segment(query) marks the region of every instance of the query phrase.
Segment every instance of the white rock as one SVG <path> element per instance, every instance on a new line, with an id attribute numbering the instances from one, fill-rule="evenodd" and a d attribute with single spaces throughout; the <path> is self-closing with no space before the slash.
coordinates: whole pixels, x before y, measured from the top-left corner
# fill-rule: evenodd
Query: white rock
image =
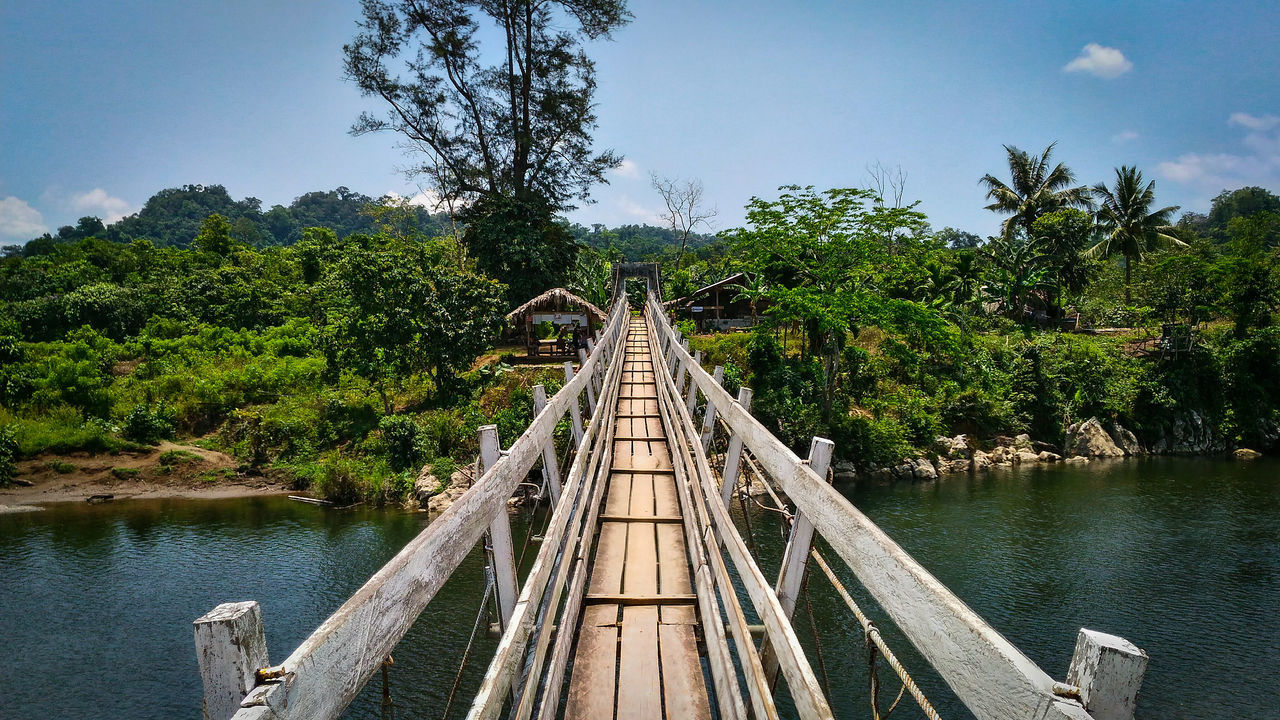
<path id="1" fill-rule="evenodd" d="M 1097 418 L 1093 417 L 1084 422 L 1071 425 L 1067 431 L 1066 454 L 1070 456 L 1099 457 L 1123 457 L 1126 453 L 1119 448 Z"/>

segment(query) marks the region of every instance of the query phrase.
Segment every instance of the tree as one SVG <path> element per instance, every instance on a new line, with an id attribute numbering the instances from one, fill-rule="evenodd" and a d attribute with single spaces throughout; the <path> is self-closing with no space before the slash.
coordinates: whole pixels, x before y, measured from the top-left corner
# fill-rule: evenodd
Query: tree
<path id="1" fill-rule="evenodd" d="M 1043 293 L 1050 287 L 1047 257 L 1042 250 L 1040 244 L 1019 230 L 1011 236 L 993 237 L 983 250 L 991 264 L 983 290 L 987 295 L 1001 304 L 1008 315 L 1015 319 L 1021 319 L 1024 309 L 1035 296 Z"/>
<path id="2" fill-rule="evenodd" d="M 1004 146 L 1007 153 L 1012 185 L 1008 185 L 989 173 L 979 181 L 987 190 L 987 198 L 995 201 L 985 209 L 1011 215 L 1002 224 L 1002 234 L 1008 239 L 1019 228 L 1030 237 L 1034 221 L 1044 214 L 1066 207 L 1090 208 L 1091 204 L 1089 189 L 1084 186 L 1072 187 L 1076 177 L 1062 162 L 1050 167 L 1050 159 L 1056 142 L 1048 146 L 1040 156 L 1035 157 L 1011 145 Z"/>
<path id="3" fill-rule="evenodd" d="M 1099 228 L 1104 234 L 1103 239 L 1087 252 L 1091 257 L 1105 257 L 1120 253 L 1125 259 L 1125 304 L 1132 304 L 1131 287 L 1131 267 L 1139 261 L 1144 253 L 1160 247 L 1183 247 L 1185 243 L 1172 235 L 1171 216 L 1179 209 L 1175 205 L 1152 211 L 1151 207 L 1154 203 L 1154 180 L 1144 186 L 1142 174 L 1135 167 L 1123 166 L 1116 169 L 1116 183 L 1113 190 L 1101 182 L 1092 189 L 1102 200 L 1097 214 Z"/>
<path id="4" fill-rule="evenodd" d="M 230 254 L 234 244 L 231 234 L 232 226 L 225 216 L 214 213 L 205 218 L 199 232 L 192 241 L 192 245 L 199 250 L 216 254 L 225 257 Z"/>
<path id="5" fill-rule="evenodd" d="M 1093 265 L 1086 255 L 1096 231 L 1092 216 L 1076 208 L 1064 208 L 1042 216 L 1032 224 L 1033 239 L 1044 254 L 1052 280 L 1052 292 L 1049 305 L 1055 316 L 1061 316 L 1064 294 L 1069 293 L 1079 293 L 1087 285 Z"/>
<path id="6" fill-rule="evenodd" d="M 496 282 L 436 261 L 427 245 L 381 237 L 367 238 L 358 236 L 346 249 L 327 277 L 329 307 L 327 325 L 324 334 L 327 354 L 333 368 L 345 368 L 369 380 L 378 391 L 387 415 L 393 411 L 391 390 L 409 376 L 426 372 L 440 392 L 451 392 L 458 373 L 469 367 L 478 354 L 490 346 L 497 335 L 503 312 L 503 287 Z"/>
<path id="7" fill-rule="evenodd" d="M 758 303 L 768 296 L 769 290 L 762 277 L 759 273 L 754 274 L 746 273 L 743 280 L 735 285 L 739 291 L 732 299 L 732 303 L 744 299 L 748 301 L 752 317 L 752 324 L 755 325 L 758 321 Z"/>
<path id="8" fill-rule="evenodd" d="M 1214 198 L 1210 212 L 1205 223 L 1210 230 L 1224 230 L 1232 219 L 1240 217 L 1248 217 L 1260 212 L 1280 213 L 1280 197 L 1261 187 L 1252 186 L 1230 191 L 1224 191 Z"/>
<path id="9" fill-rule="evenodd" d="M 964 231 L 951 227 L 946 227 L 935 234 L 935 239 L 953 249 L 973 249 L 979 247 L 983 242 L 981 236 L 970 232 Z"/>
<path id="10" fill-rule="evenodd" d="M 753 197 L 746 208 L 750 228 L 734 230 L 729 236 L 754 275 L 772 288 L 768 296 L 772 303 L 765 317 L 777 326 L 800 322 L 807 337 L 807 352 L 823 358 L 823 420 L 831 418 L 841 355 L 849 333 L 875 317 L 903 310 L 902 304 L 877 294 L 875 286 L 890 251 L 889 234 L 898 229 L 921 230 L 925 217 L 913 208 L 887 208 L 873 191 L 846 188 L 815 192 L 812 187 L 784 186 L 782 195 L 775 202 Z"/>
<path id="11" fill-rule="evenodd" d="M 663 217 L 673 233 L 680 241 L 680 249 L 677 257 L 676 270 L 680 270 L 688 239 L 691 233 L 700 226 L 710 228 L 710 222 L 717 214 L 717 210 L 713 208 L 708 209 L 702 206 L 703 186 L 698 178 L 685 181 L 658 176 L 655 172 L 651 176 L 651 185 L 661 196 L 667 209 Z"/>
<path id="12" fill-rule="evenodd" d="M 360 34 L 344 47 L 346 76 L 367 96 L 379 97 L 389 106 L 383 118 L 364 112 L 351 129 L 354 134 L 388 130 L 404 136 L 406 150 L 427 156 L 408 172 L 427 177 L 444 198 L 470 203 L 500 195 L 522 201 L 529 196 L 543 197 L 554 210 L 570 209 L 572 200 L 585 200 L 592 184 L 606 181 L 605 174 L 622 160 L 610 151 L 594 154 L 591 133 L 597 124 L 592 101 L 596 84 L 594 64 L 582 50 L 583 41 L 607 38 L 631 18 L 624 0 L 401 0 L 364 0 Z M 502 38 L 501 47 L 483 53 L 480 44 L 485 19 L 494 22 Z M 406 72 L 402 77 L 392 66 L 401 64 Z M 495 65 L 482 64 L 489 57 L 499 59 Z"/>
<path id="13" fill-rule="evenodd" d="M 468 225 L 462 239 L 474 257 L 480 271 L 506 285 L 508 303 L 514 306 L 552 287 L 564 285 L 575 266 L 576 245 L 566 226 L 555 221 L 546 202 L 536 197 L 528 197 L 523 200 L 494 195 L 469 208 L 462 214 Z"/>

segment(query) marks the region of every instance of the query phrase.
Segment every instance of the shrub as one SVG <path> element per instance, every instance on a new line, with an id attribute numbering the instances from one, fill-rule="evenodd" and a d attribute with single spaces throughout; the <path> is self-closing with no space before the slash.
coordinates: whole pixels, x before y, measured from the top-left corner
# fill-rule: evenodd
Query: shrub
<path id="1" fill-rule="evenodd" d="M 0 429 L 0 487 L 8 487 L 16 476 L 17 469 L 15 461 L 18 455 L 18 445 L 15 428 L 11 425 L 2 425 Z"/>
<path id="2" fill-rule="evenodd" d="M 424 456 L 424 449 L 420 429 L 413 419 L 404 415 L 392 415 L 381 418 L 379 427 L 386 454 L 392 468 L 397 471 L 420 467 Z"/>
<path id="3" fill-rule="evenodd" d="M 111 470 L 111 474 L 118 479 L 123 480 L 128 480 L 137 478 L 140 474 L 140 470 L 135 468 L 116 467 Z"/>
<path id="4" fill-rule="evenodd" d="M 185 464 L 202 461 L 200 456 L 185 450 L 171 450 L 163 453 L 159 456 L 158 460 L 159 464 L 171 466 Z"/>
<path id="5" fill-rule="evenodd" d="M 55 459 L 46 463 L 46 466 L 50 469 L 60 474 L 69 474 L 74 472 L 77 470 L 77 466 L 72 463 Z"/>
<path id="6" fill-rule="evenodd" d="M 153 410 L 149 403 L 140 403 L 133 408 L 126 417 L 122 429 L 122 433 L 126 438 L 141 443 L 153 445 L 164 439 L 173 438 L 175 430 L 175 419 L 173 411 L 160 402 Z"/>

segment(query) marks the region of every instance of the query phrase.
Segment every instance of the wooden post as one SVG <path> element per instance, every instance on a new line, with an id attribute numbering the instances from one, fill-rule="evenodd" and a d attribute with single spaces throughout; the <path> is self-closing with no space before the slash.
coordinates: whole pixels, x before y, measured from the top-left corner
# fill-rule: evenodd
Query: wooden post
<path id="1" fill-rule="evenodd" d="M 701 351 L 699 350 L 693 356 L 689 370 L 690 376 L 686 399 L 686 408 L 692 421 L 698 392 L 697 385 L 693 378 L 694 368 L 701 369 Z"/>
<path id="2" fill-rule="evenodd" d="M 714 425 L 717 413 L 713 399 L 708 396 L 706 408 L 704 415 L 701 436 L 701 442 L 704 453 L 709 451 L 714 429 Z M 723 376 L 724 370 L 723 366 L 716 365 L 714 369 L 713 374 L 713 378 L 717 384 L 723 385 Z"/>
<path id="3" fill-rule="evenodd" d="M 587 409 L 587 413 L 588 417 L 594 417 L 596 404 L 593 383 L 589 378 L 585 388 L 588 402 Z M 587 357 L 585 349 L 579 347 L 578 352 L 580 364 L 579 368 L 585 368 L 587 361 Z"/>
<path id="4" fill-rule="evenodd" d="M 594 387 L 598 395 L 601 391 L 603 386 L 603 371 L 604 363 L 597 359 L 593 372 L 591 383 Z M 587 339 L 587 354 L 589 358 L 595 354 L 597 345 L 592 339 Z"/>
<path id="5" fill-rule="evenodd" d="M 682 394 L 685 383 L 686 373 L 691 371 L 688 360 L 685 362 L 681 362 L 679 368 L 675 381 L 675 387 L 677 395 Z M 685 350 L 688 351 L 687 342 L 685 344 Z"/>
<path id="6" fill-rule="evenodd" d="M 793 614 L 806 571 L 814 534 L 814 527 L 811 521 L 797 509 L 788 542 L 785 548 L 776 589 L 781 604 L 789 619 Z M 827 439 L 815 437 L 812 441 L 809 456 L 809 466 L 819 478 L 826 478 L 833 452 L 834 443 Z"/>
<path id="7" fill-rule="evenodd" d="M 1116 636 L 1082 628 L 1079 633 L 1067 677 L 1067 684 L 1078 686 L 1080 698 L 1087 712 L 1096 720 L 1133 720 L 1137 695 L 1141 685 L 1148 660 L 1147 654 L 1131 642 Z"/>
<path id="8" fill-rule="evenodd" d="M 194 622 L 194 633 L 199 669 L 203 683 L 203 719 L 208 720 L 228 720 L 239 711 L 242 700 L 256 685 L 256 670 L 269 666 L 267 648 L 259 604 L 255 600 L 222 604 Z"/>
<path id="9" fill-rule="evenodd" d="M 570 404 L 570 410 L 575 446 L 581 444 L 583 433 L 583 426 L 578 397 L 575 397 Z M 571 383 L 574 376 L 573 361 L 565 361 L 564 365 L 565 381 L 566 386 Z"/>
<path id="10" fill-rule="evenodd" d="M 504 504 L 490 524 L 489 532 L 492 551 L 495 588 L 500 614 L 500 621 L 504 631 L 513 612 L 518 595 L 517 578 L 509 515 Z M 479 437 L 481 468 L 482 475 L 499 462 L 501 453 L 496 424 L 479 427 L 478 433 Z"/>
<path id="11" fill-rule="evenodd" d="M 555 449 L 554 440 L 548 440 L 543 446 L 543 473 L 550 493 L 552 505 L 558 504 L 561 492 L 561 481 Z M 541 413 L 547 405 L 547 396 L 543 384 L 537 384 L 532 387 L 534 404 L 535 416 Z"/>
<path id="12" fill-rule="evenodd" d="M 730 501 L 738 475 L 741 455 L 743 448 L 743 439 L 739 433 L 733 431 L 728 444 L 725 465 L 722 475 L 722 485 L 721 492 L 723 500 L 727 506 Z M 744 411 L 749 412 L 752 398 L 752 390 L 747 387 L 740 387 L 737 401 Z"/>

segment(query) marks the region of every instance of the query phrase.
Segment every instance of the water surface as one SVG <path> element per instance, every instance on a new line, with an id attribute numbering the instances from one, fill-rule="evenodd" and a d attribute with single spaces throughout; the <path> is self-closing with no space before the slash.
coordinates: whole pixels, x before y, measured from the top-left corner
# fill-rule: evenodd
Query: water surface
<path id="1" fill-rule="evenodd" d="M 1138 706 L 1141 718 L 1277 717 L 1280 661 L 1280 463 L 1154 459 L 1000 472 L 924 483 L 841 489 L 957 594 L 1054 677 L 1063 680 L 1079 627 L 1124 635 L 1152 656 Z M 426 514 L 370 510 L 332 511 L 272 497 L 216 501 L 164 500 L 101 505 L 59 504 L 39 513 L 0 516 L 0 718 L 198 718 L 200 693 L 190 622 L 221 602 L 250 599 L 261 602 L 272 661 L 280 661 L 424 525 Z M 481 553 L 473 552 L 396 650 L 389 686 L 400 718 L 440 718 L 485 585 Z M 837 717 L 868 718 L 867 657 L 854 622 L 822 578 L 814 577 L 809 595 L 825 668 Z M 852 589 L 946 718 L 969 715 L 845 571 Z M 753 511 L 752 528 L 766 574 L 773 577 L 783 541 L 774 515 Z M 461 717 L 495 644 L 482 634 L 450 717 Z M 354 718 L 379 718 L 382 683 L 377 676 L 347 714 Z M 798 611 L 798 633 L 818 663 L 805 602 Z M 513 516 L 517 545 L 544 517 Z M 880 665 L 883 705 L 898 691 L 890 668 Z M 921 717 L 908 696 L 894 718 Z"/>

